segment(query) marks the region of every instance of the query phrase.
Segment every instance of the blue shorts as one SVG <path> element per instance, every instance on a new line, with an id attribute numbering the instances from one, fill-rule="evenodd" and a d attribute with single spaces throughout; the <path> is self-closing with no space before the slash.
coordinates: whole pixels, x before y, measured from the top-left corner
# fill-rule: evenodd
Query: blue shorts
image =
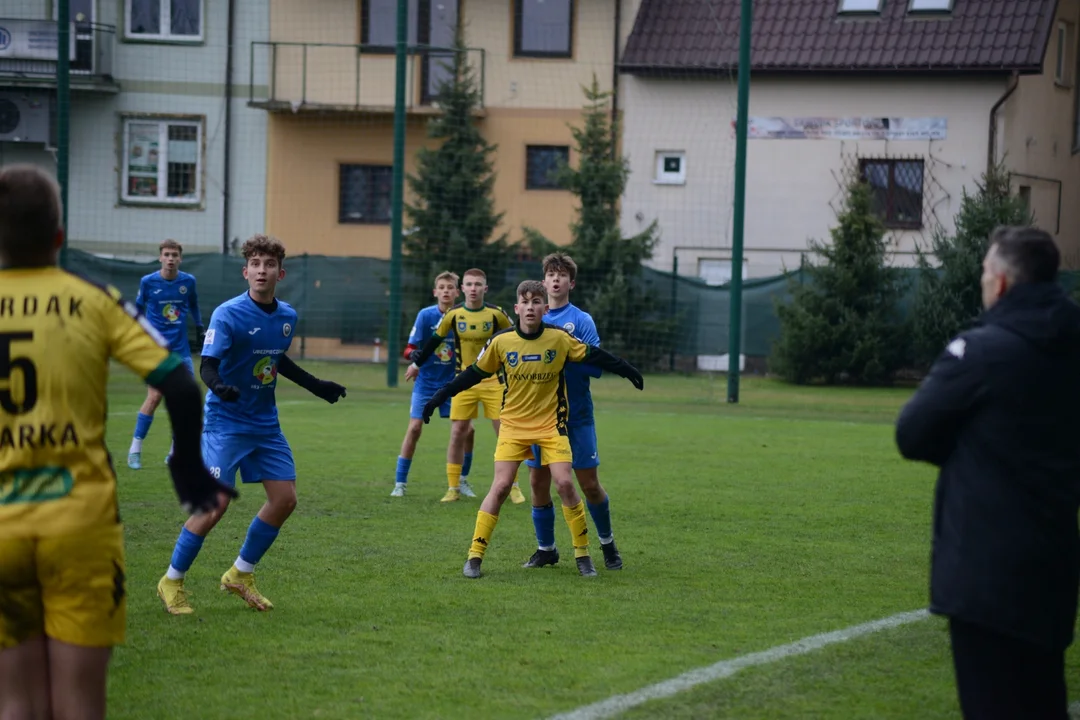
<path id="1" fill-rule="evenodd" d="M 572 426 L 568 427 L 568 437 L 571 447 L 573 460 L 572 465 L 573 469 L 578 470 L 591 469 L 599 466 L 599 462 L 595 425 L 591 423 L 587 425 Z M 533 468 L 540 466 L 535 458 L 539 455 L 538 449 L 535 445 L 533 448 L 534 458 L 525 461 L 526 466 Z"/>
<path id="2" fill-rule="evenodd" d="M 242 483 L 256 483 L 266 480 L 276 480 L 295 481 L 296 471 L 290 446 L 282 433 L 266 434 L 236 433 L 204 430 L 201 443 L 205 464 L 213 476 L 229 487 L 235 487 L 235 473 L 239 469 Z"/>
<path id="3" fill-rule="evenodd" d="M 440 388 L 429 385 L 416 384 L 413 389 L 410 412 L 410 419 L 421 419 L 423 416 L 423 409 L 426 404 L 431 398 Z M 450 414 L 451 404 L 451 399 L 447 399 L 439 408 L 439 414 L 441 418 L 448 418 Z"/>
<path id="4" fill-rule="evenodd" d="M 183 364 L 186 366 L 193 376 L 195 375 L 193 360 L 191 356 L 182 357 Z"/>

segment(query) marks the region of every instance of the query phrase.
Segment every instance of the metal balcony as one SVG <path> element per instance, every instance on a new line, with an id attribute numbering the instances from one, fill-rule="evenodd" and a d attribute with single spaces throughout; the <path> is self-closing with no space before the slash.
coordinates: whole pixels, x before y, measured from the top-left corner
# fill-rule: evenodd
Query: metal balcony
<path id="1" fill-rule="evenodd" d="M 250 44 L 249 106 L 280 112 L 332 112 L 393 113 L 395 102 L 395 54 L 384 46 L 342 44 L 256 41 Z M 447 68 L 453 61 L 456 52 L 464 53 L 473 70 L 483 99 L 485 58 L 484 49 L 459 49 L 413 44 L 408 48 L 406 90 L 406 110 L 414 114 L 434 114 L 438 112 L 438 87 L 452 74 Z"/>
<path id="2" fill-rule="evenodd" d="M 0 18 L 0 85 L 51 89 L 56 87 L 57 64 L 57 25 L 56 21 Z M 120 88 L 113 76 L 116 26 L 74 21 L 71 25 L 70 84 L 72 89 L 116 93 Z"/>

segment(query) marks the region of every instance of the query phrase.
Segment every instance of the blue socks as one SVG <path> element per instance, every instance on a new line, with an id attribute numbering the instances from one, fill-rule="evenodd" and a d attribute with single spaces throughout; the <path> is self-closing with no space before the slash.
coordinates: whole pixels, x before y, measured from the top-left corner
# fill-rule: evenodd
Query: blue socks
<path id="1" fill-rule="evenodd" d="M 554 548 L 555 544 L 555 514 L 553 503 L 550 503 L 545 506 L 541 507 L 532 506 L 532 518 L 539 549 L 549 550 Z"/>
<path id="2" fill-rule="evenodd" d="M 598 538 L 603 541 L 612 537 L 610 510 L 609 507 L 609 498 L 605 495 L 603 502 L 597 505 L 590 503 L 586 503 L 597 530 Z"/>
<path id="3" fill-rule="evenodd" d="M 471 468 L 473 454 L 470 452 L 466 452 L 464 455 L 464 459 L 462 467 L 462 476 L 468 476 Z"/>
<path id="4" fill-rule="evenodd" d="M 257 565 L 279 534 L 279 528 L 273 527 L 256 516 L 249 527 L 245 541 L 240 551 L 239 559 L 251 566 Z M 252 571 L 238 565 L 238 569 L 245 572 Z"/>
<path id="5" fill-rule="evenodd" d="M 133 438 L 141 440 L 147 436 L 153 421 L 153 416 L 147 415 L 140 412 L 137 416 L 137 420 Z"/>
<path id="6" fill-rule="evenodd" d="M 205 537 L 194 534 L 183 527 L 176 542 L 171 560 L 171 564 L 167 574 L 172 579 L 181 579 L 190 568 L 202 547 Z"/>
<path id="7" fill-rule="evenodd" d="M 408 476 L 412 460 L 404 458 L 399 456 L 397 460 L 396 473 L 395 482 L 403 484 L 407 483 Z"/>

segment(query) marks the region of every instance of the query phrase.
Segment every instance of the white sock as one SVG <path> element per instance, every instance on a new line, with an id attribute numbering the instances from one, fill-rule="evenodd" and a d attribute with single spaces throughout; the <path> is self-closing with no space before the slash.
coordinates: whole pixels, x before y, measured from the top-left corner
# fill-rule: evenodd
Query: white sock
<path id="1" fill-rule="evenodd" d="M 242 558 L 238 557 L 234 563 L 234 565 L 240 572 L 247 573 L 252 573 L 256 565 L 246 562 Z"/>
<path id="2" fill-rule="evenodd" d="M 141 453 L 143 439 L 137 438 L 133 438 L 131 445 L 129 449 L 129 454 L 137 453 Z"/>
<path id="3" fill-rule="evenodd" d="M 555 547 L 554 545 L 548 546 L 544 546 L 540 545 L 537 549 L 544 551 L 552 551 L 556 548 Z"/>
<path id="4" fill-rule="evenodd" d="M 601 537 L 599 542 L 603 545 L 605 545 L 609 544 L 613 542 L 613 535 L 606 538 Z"/>
<path id="5" fill-rule="evenodd" d="M 174 449 L 174 443 L 171 443 L 170 446 L 167 457 L 171 457 L 173 455 Z"/>
<path id="6" fill-rule="evenodd" d="M 166 577 L 171 580 L 182 580 L 185 576 L 186 573 L 177 569 L 170 565 L 166 573 Z"/>

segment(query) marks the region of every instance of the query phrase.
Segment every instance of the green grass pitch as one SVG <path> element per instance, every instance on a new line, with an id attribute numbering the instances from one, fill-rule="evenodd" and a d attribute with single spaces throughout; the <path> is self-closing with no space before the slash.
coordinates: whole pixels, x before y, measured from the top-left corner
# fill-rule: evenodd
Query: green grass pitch
<path id="1" fill-rule="evenodd" d="M 894 447 L 892 421 L 911 390 L 807 389 L 745 377 L 740 405 L 727 405 L 725 378 L 648 376 L 644 393 L 615 377 L 594 381 L 602 480 L 611 496 L 614 530 L 626 563 L 623 572 L 605 572 L 594 540 L 599 578 L 578 577 L 561 513 L 555 528 L 564 559 L 557 567 L 528 571 L 519 566 L 536 549 L 528 504 L 504 507 L 479 582 L 460 575 L 480 498 L 442 505 L 448 422 L 434 419 L 419 443 L 406 498 L 390 498 L 395 462 L 407 421 L 410 385 L 386 389 L 384 367 L 303 362 L 312 373 L 344 383 L 350 395 L 332 407 L 283 380 L 278 391 L 281 420 L 298 464 L 299 507 L 258 569 L 259 588 L 276 604 L 272 613 L 258 614 L 218 589 L 218 579 L 236 557 L 248 524 L 262 501 L 262 488 L 249 485 L 209 539 L 186 581 L 197 614 L 175 618 L 164 613 L 155 592 L 183 519 L 163 463 L 170 432 L 162 409 L 144 447 L 142 471 L 132 472 L 123 462 L 144 389 L 128 371 L 114 370 L 110 391 L 109 443 L 117 466 L 128 556 L 129 640 L 114 655 L 109 688 L 110 718 L 543 718 L 662 681 L 698 667 L 926 606 L 933 469 L 901 461 Z M 628 711 L 631 718 L 952 718 L 958 716 L 944 623 L 933 618 L 757 668 Z M 479 421 L 471 482 L 481 496 L 490 483 L 494 435 L 487 421 Z M 1080 694 L 1080 653 L 1070 653 L 1072 695 Z M 518 474 L 528 495 L 525 469 Z"/>

